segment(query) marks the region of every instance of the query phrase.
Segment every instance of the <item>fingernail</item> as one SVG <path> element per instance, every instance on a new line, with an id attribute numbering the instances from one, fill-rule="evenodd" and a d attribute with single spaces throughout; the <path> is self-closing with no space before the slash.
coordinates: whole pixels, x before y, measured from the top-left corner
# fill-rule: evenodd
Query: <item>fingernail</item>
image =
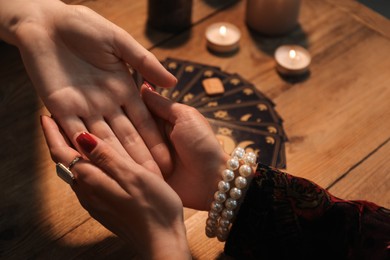
<path id="1" fill-rule="evenodd" d="M 145 81 L 143 83 L 150 91 L 155 92 L 155 89 L 149 82 Z"/>
<path id="2" fill-rule="evenodd" d="M 82 149 L 89 153 L 93 151 L 93 150 L 96 146 L 97 145 L 97 141 L 89 134 L 85 132 L 82 132 L 76 139 L 77 143 L 82 147 Z"/>

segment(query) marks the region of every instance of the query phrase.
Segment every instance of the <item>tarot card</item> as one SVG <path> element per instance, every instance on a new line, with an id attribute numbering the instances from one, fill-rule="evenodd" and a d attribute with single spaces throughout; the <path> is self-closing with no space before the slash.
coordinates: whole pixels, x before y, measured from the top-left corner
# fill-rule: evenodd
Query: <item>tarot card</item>
<path id="1" fill-rule="evenodd" d="M 214 120 L 209 120 L 211 126 L 218 140 L 226 153 L 230 154 L 235 147 L 239 146 L 243 148 L 247 151 L 253 151 L 258 157 L 258 161 L 264 164 L 275 167 L 281 168 L 285 167 L 279 155 L 281 148 L 281 141 L 278 135 L 266 134 L 260 131 L 254 129 Z"/>
<path id="2" fill-rule="evenodd" d="M 181 74 L 183 66 L 187 63 L 186 61 L 177 59 L 169 58 L 166 59 L 166 60 L 162 62 L 162 64 L 170 73 L 176 77 L 179 82 L 180 80 Z M 164 88 L 157 86 L 156 87 L 156 91 L 165 97 L 169 97 L 174 88 Z"/>
<path id="3" fill-rule="evenodd" d="M 218 100 L 226 96 L 235 95 L 239 95 L 238 91 L 245 87 L 253 89 L 253 90 L 259 98 L 259 99 L 266 100 L 271 104 L 274 105 L 270 100 L 259 91 L 250 83 L 241 77 L 237 74 L 234 74 L 227 78 L 223 82 L 225 91 L 222 95 L 214 96 L 209 96 L 204 92 L 195 97 L 190 104 L 195 107 L 211 106 L 215 106 L 219 103 Z"/>
<path id="4" fill-rule="evenodd" d="M 282 120 L 279 116 L 273 109 L 272 105 L 265 100 L 260 101 L 250 102 L 232 105 L 227 105 L 214 107 L 202 108 L 198 108 L 199 112 L 208 118 L 225 121 L 232 122 L 245 122 L 268 123 L 282 123 Z"/>
<path id="5" fill-rule="evenodd" d="M 244 103 L 258 101 L 260 102 L 265 100 L 265 101 L 269 103 L 268 99 L 264 99 L 263 95 L 258 91 L 257 92 L 256 88 L 251 85 L 248 85 L 243 87 L 230 91 L 229 95 L 225 95 L 221 96 L 217 99 L 214 99 L 202 105 L 201 104 L 197 106 L 197 108 L 201 108 L 202 107 L 206 108 L 209 107 L 213 107 L 227 105 L 239 104 Z"/>
<path id="6" fill-rule="evenodd" d="M 187 85 L 176 98 L 175 101 L 186 104 L 190 105 L 191 102 L 194 97 L 202 93 L 204 93 L 204 87 L 202 83 L 203 81 L 204 80 L 212 78 L 217 78 L 221 80 L 221 81 L 230 76 L 231 75 L 211 67 L 204 67 L 193 79 L 192 81 L 187 84 Z"/>
<path id="7" fill-rule="evenodd" d="M 238 125 L 246 127 L 251 128 L 272 134 L 279 135 L 283 141 L 287 141 L 288 139 L 286 134 L 281 124 L 279 123 L 268 123 L 270 122 L 262 123 L 255 122 L 241 121 L 234 121 L 233 123 L 236 125 Z"/>

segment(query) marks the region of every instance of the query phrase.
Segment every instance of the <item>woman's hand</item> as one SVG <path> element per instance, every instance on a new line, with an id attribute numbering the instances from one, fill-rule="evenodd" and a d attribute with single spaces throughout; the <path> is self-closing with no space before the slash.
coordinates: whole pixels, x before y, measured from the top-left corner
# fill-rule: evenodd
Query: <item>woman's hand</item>
<path id="1" fill-rule="evenodd" d="M 124 158 L 106 143 L 93 135 L 82 133 L 75 139 L 88 159 L 82 159 L 74 165 L 71 169 L 75 176 L 75 181 L 72 187 L 83 207 L 89 211 L 90 215 L 106 227 L 137 249 L 140 255 L 146 259 L 190 259 L 183 220 L 183 208 L 179 197 L 158 174 L 152 172 L 130 159 Z M 43 116 L 41 120 L 44 133 L 53 160 L 68 165 L 76 157 L 81 155 L 70 147 L 60 132 L 55 122 L 51 118 Z"/>
<path id="2" fill-rule="evenodd" d="M 173 171 L 168 174 L 164 175 L 165 180 L 178 194 L 183 202 L 184 206 L 201 210 L 209 210 L 218 183 L 221 179 L 221 172 L 226 166 L 228 155 L 224 152 L 222 147 L 216 138 L 207 120 L 194 108 L 181 104 L 172 102 L 147 88 L 143 87 L 141 90 L 143 99 L 150 111 L 161 121 L 163 132 L 165 131 L 171 145 L 172 149 L 171 155 L 174 163 Z"/>
<path id="3" fill-rule="evenodd" d="M 56 0 L 34 0 L 28 1 L 14 0 L 10 1 L 0 0 L 0 37 L 19 48 L 26 69 L 43 102 L 75 146 L 75 134 L 85 131 L 89 131 L 107 142 L 123 155 L 127 153 L 138 163 L 150 164 L 149 169 L 154 170 L 159 168 L 164 172 L 169 172 L 172 166 L 170 158 L 166 156 L 168 149 L 165 145 L 148 110 L 142 101 L 139 92 L 129 71 L 128 65 L 142 74 L 147 80 L 161 86 L 167 87 L 174 86 L 176 79 L 166 71 L 156 58 L 139 44 L 126 32 L 86 7 L 68 5 Z"/>

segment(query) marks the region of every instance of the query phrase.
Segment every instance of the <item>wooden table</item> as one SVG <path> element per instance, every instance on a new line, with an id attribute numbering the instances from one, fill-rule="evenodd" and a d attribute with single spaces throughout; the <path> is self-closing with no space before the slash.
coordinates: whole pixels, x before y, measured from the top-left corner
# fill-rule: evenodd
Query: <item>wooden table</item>
<path id="1" fill-rule="evenodd" d="M 157 32 L 145 32 L 146 0 L 133 1 L 129 0 L 101 0 L 91 1 L 70 0 L 66 2 L 86 5 L 125 29 L 159 58 L 174 57 L 219 66 L 227 72 L 238 73 L 251 82 L 276 103 L 276 109 L 284 120 L 284 126 L 289 138 L 286 148 L 287 156 L 287 172 L 307 178 L 330 190 L 334 195 L 348 199 L 365 199 L 390 208 L 390 21 L 356 2 L 349 0 L 303 0 L 300 17 L 301 28 L 288 35 L 274 38 L 260 36 L 249 31 L 244 22 L 245 1 L 223 0 L 195 0 L 193 10 L 193 27 L 186 32 L 176 35 Z M 58 178 L 44 142 L 39 122 L 39 114 L 47 114 L 33 89 L 16 49 L 0 42 L 0 134 L 1 138 L 0 167 L 0 258 L 80 259 L 119 259 L 134 255 L 133 250 L 92 219 L 81 207 L 71 189 Z M 312 55 L 311 74 L 305 81 L 293 83 L 284 80 L 275 72 L 275 64 L 272 54 L 276 47 L 284 43 L 295 43 L 305 46 Z M 242 31 L 241 49 L 235 55 L 227 57 L 216 56 L 206 51 L 204 34 L 206 26 L 219 21 L 234 22 Z M 223 244 L 204 236 L 205 213 L 186 209 L 185 214 L 189 243 L 195 259 L 216 259 L 223 249 Z"/>

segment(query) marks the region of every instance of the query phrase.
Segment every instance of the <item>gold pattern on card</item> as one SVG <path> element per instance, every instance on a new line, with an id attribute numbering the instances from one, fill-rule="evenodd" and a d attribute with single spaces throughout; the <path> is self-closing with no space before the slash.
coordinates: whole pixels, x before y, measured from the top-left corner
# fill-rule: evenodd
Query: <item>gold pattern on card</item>
<path id="1" fill-rule="evenodd" d="M 242 101 L 239 99 L 235 101 L 236 104 L 240 104 Z"/>
<path id="2" fill-rule="evenodd" d="M 218 134 L 219 134 L 227 136 L 232 136 L 232 134 L 233 130 L 226 127 L 219 127 L 218 130 Z"/>
<path id="3" fill-rule="evenodd" d="M 177 67 L 177 63 L 175 62 L 171 62 L 168 64 L 168 68 L 171 69 L 176 69 Z"/>
<path id="4" fill-rule="evenodd" d="M 164 89 L 161 91 L 161 95 L 165 97 L 168 97 L 169 91 L 169 89 Z"/>
<path id="5" fill-rule="evenodd" d="M 193 72 L 194 71 L 194 67 L 191 65 L 189 65 L 185 67 L 185 72 Z"/>
<path id="6" fill-rule="evenodd" d="M 219 127 L 216 135 L 217 139 L 226 153 L 231 154 L 234 149 L 237 146 L 236 143 L 232 137 L 232 134 L 233 130 L 226 127 Z"/>
<path id="7" fill-rule="evenodd" d="M 264 111 L 268 110 L 268 107 L 264 104 L 258 104 L 257 107 L 260 111 Z"/>
<path id="8" fill-rule="evenodd" d="M 272 144 L 275 144 L 275 139 L 273 137 L 269 136 L 267 136 L 266 139 L 266 143 L 274 145 Z"/>
<path id="9" fill-rule="evenodd" d="M 234 85 L 238 85 L 241 81 L 239 79 L 235 78 L 233 79 L 232 80 L 231 78 L 230 83 Z"/>
<path id="10" fill-rule="evenodd" d="M 214 101 L 213 102 L 209 102 L 207 105 L 207 107 L 214 107 L 218 106 L 218 102 Z"/>
<path id="11" fill-rule="evenodd" d="M 210 77 L 213 76 L 214 72 L 213 74 L 213 71 L 209 70 L 206 70 L 203 75 L 206 77 Z"/>
<path id="12" fill-rule="evenodd" d="M 250 140 L 246 140 L 241 142 L 236 146 L 238 146 L 242 147 L 245 151 L 246 153 L 251 152 L 255 153 L 257 157 L 258 156 L 259 158 L 260 153 L 260 149 L 257 149 L 253 148 L 253 145 L 256 143 Z"/>
<path id="13" fill-rule="evenodd" d="M 216 118 L 223 119 L 227 120 L 229 117 L 228 112 L 225 110 L 219 110 L 215 112 L 214 113 L 214 117 Z"/>
<path id="14" fill-rule="evenodd" d="M 268 132 L 275 134 L 277 133 L 277 129 L 276 128 L 272 126 L 268 126 L 268 128 L 267 126 Z"/>
<path id="15" fill-rule="evenodd" d="M 194 96 L 192 93 L 190 93 L 186 94 L 183 98 L 183 102 L 187 102 L 191 100 Z"/>
<path id="16" fill-rule="evenodd" d="M 249 88 L 245 88 L 242 92 L 246 95 L 248 96 L 253 94 L 255 92 L 253 90 Z"/>
<path id="17" fill-rule="evenodd" d="M 238 143 L 238 146 L 246 150 L 247 149 L 251 149 L 252 151 L 254 150 L 248 147 L 249 146 L 254 144 L 254 142 L 250 140 L 243 140 L 245 141 L 240 141 L 242 142 Z"/>
<path id="18" fill-rule="evenodd" d="M 172 93 L 172 98 L 175 98 L 181 93 L 177 90 Z"/>
<path id="19" fill-rule="evenodd" d="M 236 146 L 236 144 L 235 142 L 230 136 L 220 135 L 217 134 L 216 137 L 221 146 L 225 152 L 225 153 L 230 154 L 231 154 Z"/>
<path id="20" fill-rule="evenodd" d="M 245 122 L 247 122 L 250 118 L 251 116 L 252 118 L 252 114 L 250 113 L 243 115 L 240 119 L 240 121 Z"/>

